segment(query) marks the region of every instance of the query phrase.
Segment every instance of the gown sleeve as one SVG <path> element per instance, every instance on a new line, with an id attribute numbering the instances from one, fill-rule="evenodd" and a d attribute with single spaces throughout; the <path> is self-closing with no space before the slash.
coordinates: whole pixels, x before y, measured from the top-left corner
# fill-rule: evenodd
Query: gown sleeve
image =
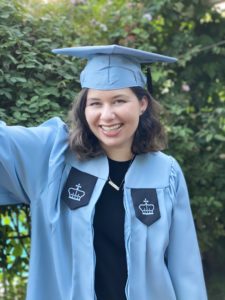
<path id="1" fill-rule="evenodd" d="M 205 285 L 201 259 L 196 233 L 195 227 L 191 210 L 188 192 L 185 180 L 181 168 L 175 160 L 174 161 L 170 178 L 170 193 L 173 206 L 172 221 L 170 231 L 170 239 L 167 251 L 168 267 L 176 293 L 177 299 L 180 300 L 207 300 L 207 295 Z"/>
<path id="2" fill-rule="evenodd" d="M 30 202 L 38 199 L 43 190 L 50 178 L 48 177 L 54 175 L 50 168 L 54 168 L 53 164 L 57 165 L 61 156 L 67 147 L 68 132 L 67 127 L 59 118 L 55 117 L 40 125 L 41 126 L 27 128 L 20 126 L 8 126 L 3 122 L 0 121 L 0 205 L 8 205 L 22 203 L 30 204 Z"/>

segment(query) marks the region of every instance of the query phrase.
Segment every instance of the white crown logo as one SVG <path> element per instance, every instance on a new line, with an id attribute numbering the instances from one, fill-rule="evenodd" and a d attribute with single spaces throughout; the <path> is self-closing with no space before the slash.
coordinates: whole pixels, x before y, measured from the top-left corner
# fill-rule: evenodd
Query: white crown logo
<path id="1" fill-rule="evenodd" d="M 154 214 L 154 210 L 155 206 L 152 204 L 148 204 L 149 201 L 145 198 L 145 200 L 143 200 L 143 203 L 139 205 L 139 209 L 140 209 L 143 215 L 152 215 Z"/>
<path id="2" fill-rule="evenodd" d="M 77 201 L 80 201 L 83 196 L 85 196 L 85 192 L 80 189 L 82 187 L 80 186 L 82 185 L 78 184 L 77 183 L 76 188 L 72 188 L 72 187 L 68 189 L 69 196 L 69 200 L 70 199 Z"/>

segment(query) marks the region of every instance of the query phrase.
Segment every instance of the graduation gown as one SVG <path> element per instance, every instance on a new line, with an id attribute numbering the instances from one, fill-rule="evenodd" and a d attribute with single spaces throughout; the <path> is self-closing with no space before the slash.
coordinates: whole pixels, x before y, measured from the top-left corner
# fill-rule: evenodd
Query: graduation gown
<path id="1" fill-rule="evenodd" d="M 93 221 L 95 205 L 108 178 L 108 161 L 104 155 L 82 162 L 76 159 L 76 155 L 68 149 L 68 128 L 59 118 L 53 118 L 37 127 L 27 128 L 19 126 L 7 126 L 4 122 L 0 122 L 0 205 L 23 203 L 30 205 L 32 223 L 31 252 L 27 293 L 27 300 L 92 300 L 96 299 L 94 287 L 95 254 L 93 244 Z M 128 274 L 126 289 L 127 300 L 203 300 L 207 299 L 199 249 L 186 184 L 181 169 L 175 159 L 160 152 L 136 155 L 136 157 L 125 177 L 123 202 L 125 209 L 125 220 L 124 229 Z"/>

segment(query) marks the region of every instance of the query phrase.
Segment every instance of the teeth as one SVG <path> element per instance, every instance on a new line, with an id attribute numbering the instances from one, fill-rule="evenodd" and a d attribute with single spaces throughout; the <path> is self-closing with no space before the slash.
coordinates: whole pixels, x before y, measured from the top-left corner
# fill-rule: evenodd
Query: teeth
<path id="1" fill-rule="evenodd" d="M 111 126 L 101 126 L 104 131 L 111 131 L 117 129 L 118 129 L 122 126 L 119 124 Z"/>

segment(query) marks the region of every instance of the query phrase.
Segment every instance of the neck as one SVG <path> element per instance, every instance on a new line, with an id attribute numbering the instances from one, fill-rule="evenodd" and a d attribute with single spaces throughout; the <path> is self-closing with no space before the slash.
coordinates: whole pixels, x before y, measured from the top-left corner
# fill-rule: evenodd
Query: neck
<path id="1" fill-rule="evenodd" d="M 131 160 L 134 156 L 134 155 L 131 151 L 127 152 L 123 152 L 123 151 L 118 150 L 116 151 L 107 151 L 106 153 L 107 157 L 111 159 L 111 160 L 120 161 L 126 161 Z"/>

